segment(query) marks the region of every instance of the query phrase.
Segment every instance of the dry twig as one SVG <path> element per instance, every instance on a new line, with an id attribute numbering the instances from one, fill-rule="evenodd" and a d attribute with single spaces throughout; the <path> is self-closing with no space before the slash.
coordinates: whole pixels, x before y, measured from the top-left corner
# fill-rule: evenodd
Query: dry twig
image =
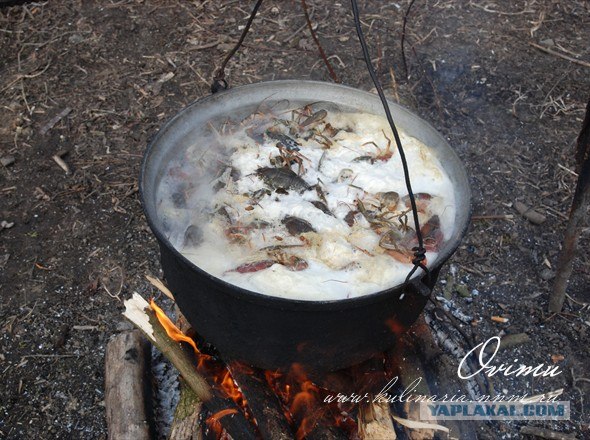
<path id="1" fill-rule="evenodd" d="M 321 44 L 313 28 L 308 11 L 307 5 L 305 0 L 301 0 L 302 7 L 304 12 L 308 28 L 315 43 L 318 48 L 319 53 L 325 64 L 333 81 L 337 83 L 341 82 L 339 78 L 335 72 L 325 53 Z"/>
<path id="2" fill-rule="evenodd" d="M 175 301 L 174 297 L 172 293 L 162 281 L 156 278 L 149 275 L 145 275 L 145 277 L 149 282 L 166 296 L 173 301 Z"/>
<path id="3" fill-rule="evenodd" d="M 529 45 L 538 49 L 548 54 L 558 57 L 585 67 L 590 67 L 590 62 L 583 61 L 555 51 L 549 48 L 530 42 Z"/>
<path id="4" fill-rule="evenodd" d="M 404 48 L 405 41 L 407 21 L 408 16 L 413 5 L 416 0 L 411 0 L 411 1 L 404 15 L 403 20 L 401 40 L 401 49 L 402 61 L 404 69 L 406 80 L 408 80 L 408 71 L 405 53 L 405 46 Z"/>

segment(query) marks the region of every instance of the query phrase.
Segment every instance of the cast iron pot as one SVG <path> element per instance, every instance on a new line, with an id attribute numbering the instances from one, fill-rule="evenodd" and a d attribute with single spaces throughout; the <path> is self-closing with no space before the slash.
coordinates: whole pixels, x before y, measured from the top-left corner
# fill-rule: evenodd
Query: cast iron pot
<path id="1" fill-rule="evenodd" d="M 377 95 L 336 84 L 311 81 L 288 80 L 257 83 L 235 88 L 200 99 L 183 110 L 164 126 L 149 145 L 145 154 L 140 177 L 141 198 L 148 222 L 159 243 L 164 276 L 182 312 L 198 333 L 217 348 L 224 358 L 241 360 L 255 366 L 268 369 L 287 368 L 295 362 L 315 371 L 329 371 L 356 364 L 393 346 L 397 337 L 412 324 L 423 310 L 441 267 L 457 248 L 467 228 L 470 214 L 470 192 L 467 175 L 459 159 L 442 136 L 428 124 L 407 110 L 394 103 L 389 103 L 395 122 L 399 128 L 432 148 L 453 182 L 457 207 L 454 232 L 443 245 L 436 261 L 430 266 L 431 276 L 429 281 L 421 272 L 409 283 L 357 298 L 333 301 L 314 301 L 294 300 L 264 295 L 234 286 L 203 271 L 178 252 L 166 238 L 156 211 L 156 190 L 167 164 L 187 142 L 194 142 L 208 123 L 219 124 L 230 116 L 239 120 L 260 108 L 261 104 L 269 106 L 281 105 L 293 108 L 320 101 L 328 107 L 384 115 Z"/>

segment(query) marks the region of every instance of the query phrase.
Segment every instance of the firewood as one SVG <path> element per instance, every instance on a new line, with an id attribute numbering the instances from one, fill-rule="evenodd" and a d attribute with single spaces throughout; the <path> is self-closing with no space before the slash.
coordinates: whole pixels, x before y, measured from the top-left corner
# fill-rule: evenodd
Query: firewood
<path id="1" fill-rule="evenodd" d="M 150 381 L 147 375 L 150 358 L 150 349 L 147 341 L 137 329 L 118 334 L 107 345 L 105 361 L 105 401 L 108 430 L 108 439 L 113 440 L 148 440 L 152 438 L 148 409 L 148 400 L 151 396 L 149 388 Z"/>
<path id="2" fill-rule="evenodd" d="M 236 361 L 233 361 L 227 364 L 233 378 L 247 397 L 249 407 L 257 422 L 258 428 L 262 437 L 270 439 L 285 440 L 293 439 L 294 436 L 281 409 L 277 396 L 272 391 L 268 385 L 261 371 L 251 367 L 242 364 Z"/>
<path id="3" fill-rule="evenodd" d="M 203 407 L 202 402 L 190 387 L 186 383 L 182 377 L 179 378 L 180 397 L 174 415 L 168 440 L 202 440 L 203 436 L 199 422 L 199 417 Z M 177 317 L 176 326 L 185 334 L 189 334 L 192 330 L 190 325 L 180 311 L 176 304 L 174 310 Z M 151 277 L 146 276 L 150 282 L 161 290 L 168 290 L 161 281 Z"/>
<path id="4" fill-rule="evenodd" d="M 370 401 L 359 406 L 358 429 L 359 437 L 363 440 L 396 439 L 397 437 L 391 417 L 389 403 L 385 401 L 379 402 L 373 402 L 373 398 Z"/>
<path id="5" fill-rule="evenodd" d="M 202 440 L 202 433 L 199 424 L 199 417 L 202 407 L 202 403 L 195 393 L 186 383 L 181 377 L 180 380 L 180 398 L 176 408 L 168 440 Z"/>
<path id="6" fill-rule="evenodd" d="M 292 431 L 282 411 L 277 397 L 269 387 L 261 371 L 236 361 L 231 361 L 227 366 L 232 376 L 242 391 L 246 394 L 249 408 L 256 420 L 258 429 L 263 438 L 282 440 L 294 439 Z M 195 440 L 201 436 L 197 422 L 201 408 L 200 402 L 191 390 L 185 383 L 181 381 L 181 398 L 176 410 L 169 440 Z M 183 333 L 190 335 L 193 331 L 190 325 L 176 305 L 175 312 L 177 319 L 177 326 Z"/>
<path id="7" fill-rule="evenodd" d="M 464 391 L 465 384 L 460 382 L 456 374 L 456 359 L 442 352 L 433 338 L 431 331 L 425 321 L 424 317 L 420 317 L 403 339 L 405 346 L 393 348 L 406 357 L 406 367 L 400 372 L 400 380 L 406 372 L 411 372 L 416 364 L 420 365 L 421 372 L 416 372 L 415 376 L 421 376 L 429 390 L 426 394 L 430 395 L 459 394 L 469 394 Z M 477 438 L 476 429 L 479 422 L 475 421 L 450 421 L 444 423 L 450 430 L 449 437 L 460 438 L 464 440 Z M 412 361 L 405 354 L 414 353 Z M 417 389 L 415 394 L 424 394 L 422 389 Z M 408 382 L 404 378 L 404 383 Z"/>
<path id="8" fill-rule="evenodd" d="M 170 338 L 145 299 L 135 292 L 133 297 L 125 302 L 126 309 L 123 315 L 143 332 L 150 342 L 159 349 L 168 360 L 177 368 L 184 379 L 196 395 L 211 412 L 215 414 L 224 410 L 235 410 L 231 415 L 227 415 L 218 419 L 221 424 L 233 438 L 249 440 L 257 438 L 253 427 L 235 403 L 229 399 L 221 397 L 218 393 L 214 391 L 205 378 L 198 373 L 194 359 L 181 348 L 180 344 Z"/>
<path id="9" fill-rule="evenodd" d="M 392 351 L 394 364 L 397 368 L 397 375 L 399 379 L 400 390 L 413 389 L 412 394 L 427 395 L 431 395 L 426 378 L 426 374 L 422 367 L 422 363 L 417 354 L 417 351 L 409 336 L 403 336 Z M 432 439 L 434 435 L 432 430 L 418 430 L 411 428 L 405 427 L 405 431 L 408 439 L 415 440 L 425 440 Z M 413 420 L 420 420 L 420 408 L 418 402 L 403 402 L 403 409 L 407 418 Z"/>
<path id="10" fill-rule="evenodd" d="M 530 340 L 529 336 L 525 333 L 519 333 L 517 334 L 510 334 L 506 335 L 501 338 L 499 348 L 498 346 L 498 351 L 513 347 L 528 343 Z M 486 347 L 484 351 L 489 354 L 493 352 L 496 348 L 496 346 L 491 344 Z"/>

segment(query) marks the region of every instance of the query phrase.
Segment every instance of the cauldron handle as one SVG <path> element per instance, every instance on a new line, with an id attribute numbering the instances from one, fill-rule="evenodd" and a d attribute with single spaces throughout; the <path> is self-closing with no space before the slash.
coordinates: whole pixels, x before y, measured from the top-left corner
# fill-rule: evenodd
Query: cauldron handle
<path id="1" fill-rule="evenodd" d="M 430 270 L 430 277 L 413 278 L 407 283 L 406 288 L 409 292 L 425 297 L 430 297 L 435 285 L 439 275 L 440 267 Z"/>
<path id="2" fill-rule="evenodd" d="M 424 297 L 429 297 L 433 289 L 426 285 L 422 280 L 418 278 L 419 279 L 413 279 L 408 282 L 406 286 L 405 290 L 412 294 Z"/>

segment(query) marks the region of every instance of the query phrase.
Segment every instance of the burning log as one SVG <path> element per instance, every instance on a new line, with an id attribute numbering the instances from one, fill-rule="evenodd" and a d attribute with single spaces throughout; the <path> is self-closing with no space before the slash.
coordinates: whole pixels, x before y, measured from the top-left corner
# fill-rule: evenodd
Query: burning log
<path id="1" fill-rule="evenodd" d="M 240 388 L 247 393 L 247 404 L 256 422 L 258 430 L 263 438 L 282 440 L 294 439 L 292 431 L 284 416 L 277 397 L 268 386 L 263 372 L 259 370 L 237 361 L 232 361 L 227 366 L 232 378 L 236 381 Z M 194 405 L 183 405 L 183 396 L 189 403 L 194 395 L 190 388 L 181 383 L 181 401 L 178 406 L 173 424 L 173 431 L 177 421 L 178 427 L 178 433 L 182 432 L 184 425 L 188 424 L 185 435 L 170 436 L 170 440 L 192 440 L 197 437 L 187 437 L 188 432 L 195 436 L 198 428 L 197 420 L 202 407 L 197 400 Z M 185 334 L 190 335 L 195 333 L 176 305 L 177 326 Z M 166 288 L 160 281 L 156 280 L 160 284 L 159 289 Z M 179 413 L 179 407 L 186 408 Z"/>
<path id="2" fill-rule="evenodd" d="M 296 432 L 294 437 L 298 440 L 345 440 L 350 437 L 340 428 L 345 422 L 337 405 L 331 406 L 324 403 L 322 393 L 325 389 L 320 388 L 309 376 L 300 364 L 293 364 L 288 373 L 266 371 L 265 374 L 267 382 L 271 389 L 278 398 L 286 418 Z"/>
<path id="3" fill-rule="evenodd" d="M 202 403 L 192 389 L 186 383 L 182 378 L 180 384 L 180 399 L 175 411 L 170 433 L 168 439 L 171 440 L 200 440 L 201 436 L 199 422 L 199 416 L 202 409 Z"/>
<path id="4" fill-rule="evenodd" d="M 200 430 L 199 418 L 203 407 L 202 403 L 194 392 L 181 377 L 179 381 L 180 395 L 179 402 L 176 407 L 168 440 L 202 440 L 203 435 Z M 175 305 L 175 314 L 177 317 L 177 326 L 184 334 L 188 334 L 191 330 L 191 326 L 181 313 L 178 307 Z M 152 277 L 146 276 L 150 283 L 167 295 L 170 299 L 174 300 L 172 294 L 160 280 Z"/>
<path id="5" fill-rule="evenodd" d="M 134 294 L 132 298 L 125 302 L 126 309 L 124 314 L 135 326 L 139 328 L 153 345 L 157 347 L 178 370 L 188 385 L 193 390 L 195 394 L 213 414 L 213 419 L 221 424 L 233 438 L 256 440 L 256 434 L 251 424 L 237 405 L 229 399 L 221 397 L 211 387 L 205 378 L 200 375 L 197 371 L 194 359 L 185 352 L 178 343 L 170 338 L 165 329 L 148 303 L 138 294 Z"/>
<path id="6" fill-rule="evenodd" d="M 286 420 L 277 397 L 270 389 L 263 374 L 258 370 L 237 361 L 231 361 L 228 366 L 230 373 L 241 389 L 247 392 L 248 406 L 257 422 L 258 429 L 263 438 L 282 440 L 288 440 L 294 438 L 292 431 Z"/>
<path id="7" fill-rule="evenodd" d="M 149 344 L 139 331 L 135 330 L 118 334 L 107 345 L 105 361 L 105 401 L 108 430 L 108 439 L 113 440 L 148 440 L 152 438 L 151 428 L 149 422 L 149 409 L 147 396 L 150 396 L 149 382 L 147 374 L 150 357 Z"/>

